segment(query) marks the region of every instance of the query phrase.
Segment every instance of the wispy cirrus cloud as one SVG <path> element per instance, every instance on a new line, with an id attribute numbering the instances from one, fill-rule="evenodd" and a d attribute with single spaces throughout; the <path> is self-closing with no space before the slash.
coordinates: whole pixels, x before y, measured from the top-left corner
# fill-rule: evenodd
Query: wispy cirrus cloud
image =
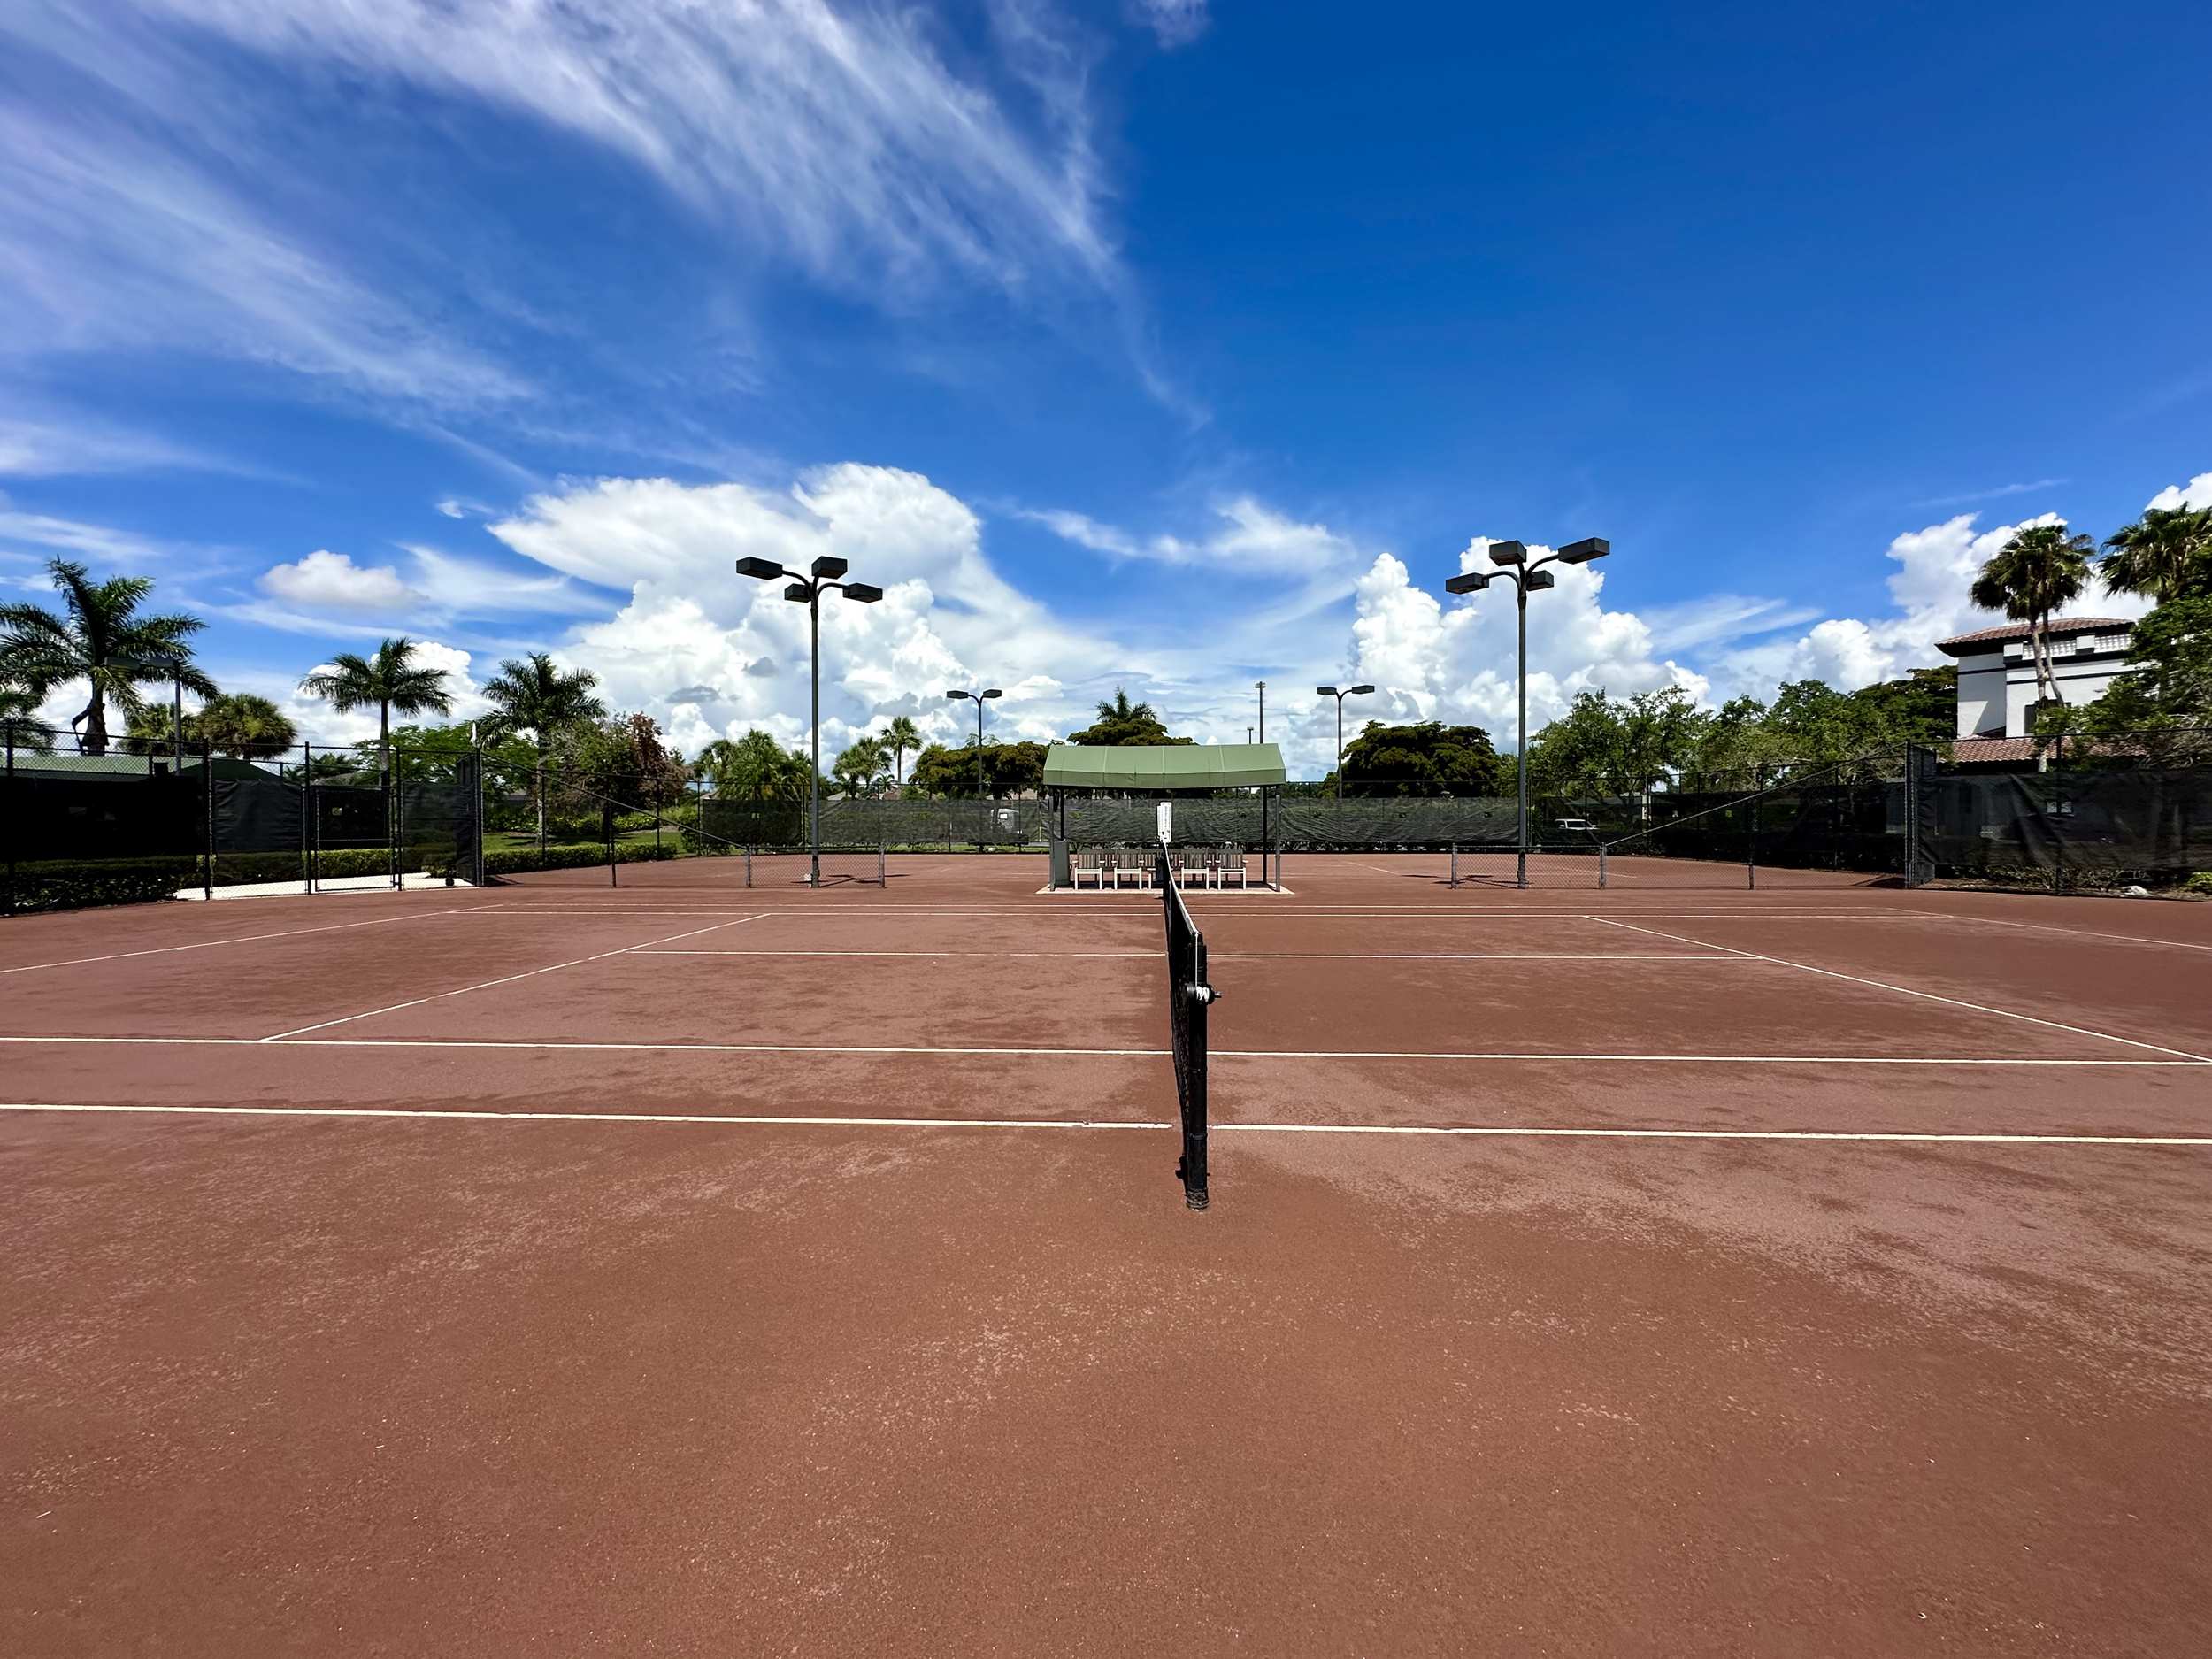
<path id="1" fill-rule="evenodd" d="M 1163 49 L 1171 50 L 1192 42 L 1205 32 L 1210 23 L 1209 0 L 1127 0 L 1127 11 L 1134 20 L 1149 28 Z"/>
<path id="2" fill-rule="evenodd" d="M 2064 486 L 2072 480 L 2066 478 L 2046 478 L 2031 481 L 2012 483 L 1982 490 L 1924 499 L 1910 503 L 1918 508 L 1940 509 L 1971 504 L 2039 493 Z"/>

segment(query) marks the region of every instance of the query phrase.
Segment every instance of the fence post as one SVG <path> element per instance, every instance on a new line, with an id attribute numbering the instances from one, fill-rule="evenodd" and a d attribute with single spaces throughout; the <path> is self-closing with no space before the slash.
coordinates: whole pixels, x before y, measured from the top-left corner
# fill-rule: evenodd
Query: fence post
<path id="1" fill-rule="evenodd" d="M 1749 802 L 1750 818 L 1747 850 L 1747 890 L 1755 890 L 1756 845 L 1761 820 L 1761 790 L 1763 786 L 1763 767 L 1755 763 L 1754 772 L 1754 789 Z"/>
<path id="2" fill-rule="evenodd" d="M 204 828 L 204 900 L 212 902 L 212 877 L 215 847 L 216 812 L 211 740 L 203 740 L 203 772 Z"/>
<path id="3" fill-rule="evenodd" d="M 14 786 L 13 725 L 9 723 L 0 733 L 5 749 L 4 802 L 0 803 L 0 835 L 5 838 L 6 884 L 3 913 L 12 916 L 17 910 L 17 838 L 15 825 L 18 810 Z"/>

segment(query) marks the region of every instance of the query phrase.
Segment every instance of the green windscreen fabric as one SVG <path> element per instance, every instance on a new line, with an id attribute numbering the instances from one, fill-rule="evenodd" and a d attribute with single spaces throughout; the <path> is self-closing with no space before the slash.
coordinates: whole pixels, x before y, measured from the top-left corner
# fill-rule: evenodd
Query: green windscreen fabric
<path id="1" fill-rule="evenodd" d="M 1045 787 L 1161 792 L 1279 786 L 1286 781 L 1285 765 L 1277 745 L 1262 743 L 1240 745 L 1181 745 L 1095 747 L 1055 744 L 1046 751 Z"/>

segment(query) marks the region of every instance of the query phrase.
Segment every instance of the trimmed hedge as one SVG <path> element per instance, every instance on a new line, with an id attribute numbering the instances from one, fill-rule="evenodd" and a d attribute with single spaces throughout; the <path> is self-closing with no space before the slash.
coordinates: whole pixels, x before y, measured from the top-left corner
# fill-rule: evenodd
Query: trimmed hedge
<path id="1" fill-rule="evenodd" d="M 304 881 L 303 855 L 289 852 L 218 854 L 215 864 L 216 886 Z M 392 866 L 391 854 L 383 848 L 324 850 L 315 856 L 319 879 L 388 875 Z M 434 867 L 422 848 L 403 849 L 399 865 L 403 873 L 413 873 Z"/>
<path id="2" fill-rule="evenodd" d="M 582 843 L 524 849 L 488 850 L 483 856 L 487 879 L 539 871 L 567 869 L 604 865 L 610 861 L 606 843 Z M 618 841 L 615 845 L 614 863 L 624 864 L 666 861 L 678 856 L 675 847 Z"/>
<path id="3" fill-rule="evenodd" d="M 49 861 L 18 864 L 13 891 L 7 895 L 16 914 L 148 902 L 169 899 L 180 889 L 200 883 L 200 860 L 188 855 L 163 857 L 86 861 Z"/>

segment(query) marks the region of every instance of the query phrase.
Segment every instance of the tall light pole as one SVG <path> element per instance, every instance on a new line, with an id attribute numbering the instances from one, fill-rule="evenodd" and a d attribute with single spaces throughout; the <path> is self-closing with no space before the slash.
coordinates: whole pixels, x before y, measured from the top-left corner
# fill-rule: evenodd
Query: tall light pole
<path id="1" fill-rule="evenodd" d="M 975 702 L 977 715 L 976 759 L 978 797 L 979 802 L 985 795 L 983 752 L 984 705 L 987 701 L 1000 698 L 1003 694 L 998 687 L 974 692 L 950 688 L 944 694 L 949 700 L 970 699 Z"/>
<path id="2" fill-rule="evenodd" d="M 1340 803 L 1343 794 L 1342 764 L 1343 755 L 1343 698 L 1352 695 L 1371 695 L 1377 688 L 1371 684 L 1362 684 L 1340 689 L 1333 686 L 1317 687 L 1317 695 L 1333 696 L 1336 700 L 1337 726 L 1336 756 L 1336 797 Z"/>
<path id="3" fill-rule="evenodd" d="M 841 589 L 848 600 L 866 604 L 880 601 L 882 589 L 864 583 L 839 581 L 849 567 L 846 559 L 826 555 L 813 560 L 809 576 L 804 578 L 778 564 L 755 557 L 736 560 L 736 573 L 758 580 L 793 578 L 782 594 L 787 600 L 807 604 L 810 613 L 810 887 L 820 888 L 819 788 L 819 599 L 824 591 Z"/>
<path id="4" fill-rule="evenodd" d="M 1267 683 L 1263 680 L 1256 682 L 1258 697 L 1258 741 L 1264 743 L 1264 693 Z"/>
<path id="5" fill-rule="evenodd" d="M 1496 542 L 1488 549 L 1492 564 L 1500 568 L 1490 573 L 1469 572 L 1448 579 L 1445 584 L 1448 593 L 1464 595 L 1482 590 L 1501 575 L 1510 578 L 1516 586 L 1517 608 L 1517 694 L 1518 697 L 1517 887 L 1527 887 L 1526 861 L 1529 847 L 1526 698 L 1526 615 L 1529 593 L 1554 588 L 1555 578 L 1541 567 L 1555 563 L 1582 565 L 1607 556 L 1610 550 L 1609 541 L 1591 536 L 1530 563 L 1525 546 L 1517 540 Z"/>

